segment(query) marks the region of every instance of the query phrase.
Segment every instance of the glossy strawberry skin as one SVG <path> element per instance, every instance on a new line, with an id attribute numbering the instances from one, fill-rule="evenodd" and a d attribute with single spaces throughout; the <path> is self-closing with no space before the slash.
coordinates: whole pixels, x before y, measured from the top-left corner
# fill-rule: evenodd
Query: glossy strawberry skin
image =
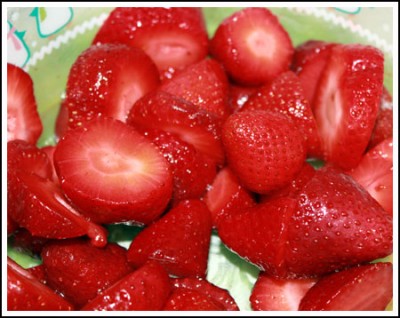
<path id="1" fill-rule="evenodd" d="M 124 276 L 118 281 L 103 291 L 86 305 L 80 310 L 87 311 L 93 310 L 98 311 L 149 311 L 162 310 L 166 301 L 171 291 L 171 282 L 167 273 L 160 264 L 154 261 L 150 261 L 138 269 Z"/>
<path id="2" fill-rule="evenodd" d="M 178 288 L 173 290 L 164 307 L 163 311 L 223 311 L 224 309 L 222 306 L 215 302 L 209 297 L 202 293 L 195 290 L 184 288 Z"/>
<path id="3" fill-rule="evenodd" d="M 74 309 L 73 305 L 59 295 L 56 294 L 54 290 L 51 289 L 42 283 L 33 275 L 9 258 L 7 258 L 7 310 L 12 311 L 69 311 Z"/>
<path id="4" fill-rule="evenodd" d="M 32 144 L 36 145 L 37 142 L 43 130 L 43 126 L 40 118 L 34 93 L 33 82 L 29 74 L 19 67 L 13 64 L 7 63 L 7 141 L 18 139 L 24 140 Z"/>
<path id="5" fill-rule="evenodd" d="M 383 311 L 389 303 L 393 296 L 393 267 L 391 263 L 377 263 L 373 264 L 366 264 L 355 267 L 328 275 L 319 280 L 306 294 L 300 303 L 299 310 L 304 311 Z"/>
<path id="6" fill-rule="evenodd" d="M 201 8 L 187 7 L 154 7 L 150 8 L 142 7 L 124 7 L 114 9 L 97 33 L 92 43 L 122 43 L 134 47 L 138 47 L 144 50 L 154 61 L 164 79 L 174 75 L 175 71 L 197 62 L 206 57 L 208 50 L 208 37 L 203 14 Z"/>
<path id="7" fill-rule="evenodd" d="M 170 275 L 182 277 L 205 277 L 206 273 L 209 247 L 211 236 L 211 216 L 205 204 L 199 200 L 186 200 L 181 202 L 169 211 L 161 218 L 147 227 L 136 236 L 132 242 L 128 250 L 128 260 L 136 269 L 144 264 L 148 259 L 156 260 L 165 268 Z"/>
<path id="8" fill-rule="evenodd" d="M 84 127 L 88 121 L 101 116 L 108 116 L 125 122 L 128 111 L 137 100 L 145 94 L 157 88 L 159 84 L 159 73 L 152 60 L 139 48 L 134 48 L 121 44 L 92 45 L 80 54 L 70 69 L 66 89 L 66 97 L 62 107 L 66 106 L 68 110 L 68 128 Z"/>
<path id="9" fill-rule="evenodd" d="M 222 132 L 222 139 L 229 166 L 246 188 L 257 193 L 265 193 L 284 186 L 289 183 L 292 179 L 300 170 L 306 157 L 305 147 L 302 136 L 288 117 L 277 112 L 258 110 L 253 111 L 245 111 L 236 113 L 230 116 L 224 124 Z"/>
<path id="10" fill-rule="evenodd" d="M 98 293 L 105 289 L 132 271 L 132 267 L 128 264 L 126 256 L 126 250 L 114 243 L 109 243 L 103 248 L 95 247 L 85 240 L 79 239 L 53 241 L 44 247 L 41 254 L 48 284 L 58 292 L 63 294 L 69 300 L 79 308 L 98 295 Z"/>

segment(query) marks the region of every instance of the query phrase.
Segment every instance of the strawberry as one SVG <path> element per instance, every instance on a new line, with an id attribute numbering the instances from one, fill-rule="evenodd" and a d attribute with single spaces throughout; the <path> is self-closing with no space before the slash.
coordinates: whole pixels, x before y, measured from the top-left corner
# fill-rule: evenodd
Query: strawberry
<path id="1" fill-rule="evenodd" d="M 60 105 L 56 119 L 55 126 L 55 134 L 57 141 L 62 138 L 68 129 L 69 127 L 69 113 L 67 104 L 66 99 L 63 99 Z"/>
<path id="2" fill-rule="evenodd" d="M 150 8 L 142 7 L 123 7 L 114 9 L 98 31 L 92 43 L 122 43 L 143 49 L 154 61 L 163 77 L 167 78 L 174 74 L 175 70 L 180 69 L 197 62 L 206 57 L 208 52 L 208 37 L 202 10 L 200 8 L 188 7 L 154 7 Z"/>
<path id="3" fill-rule="evenodd" d="M 368 191 L 371 196 L 381 205 L 390 216 L 393 216 L 393 138 L 391 137 L 385 140 L 384 140 L 367 152 L 363 157 L 361 161 L 356 168 L 352 169 L 349 174 Z"/>
<path id="4" fill-rule="evenodd" d="M 212 299 L 214 303 L 220 306 L 225 310 L 230 311 L 238 311 L 239 309 L 235 301 L 226 289 L 221 288 L 211 283 L 203 278 L 196 278 L 189 277 L 185 278 L 176 278 L 172 279 L 172 282 L 174 290 L 180 289 L 184 289 L 188 290 L 197 291 Z M 181 304 L 175 304 L 175 306 L 181 306 Z"/>
<path id="5" fill-rule="evenodd" d="M 75 209 L 70 205 L 62 193 L 58 185 L 49 179 L 52 177 L 52 168 L 46 153 L 32 145 L 20 140 L 8 141 L 8 157 L 7 161 L 8 171 L 7 175 L 8 177 L 7 189 L 8 195 L 8 215 L 22 227 L 26 228 L 33 236 L 61 239 L 81 236 L 86 234 L 92 239 L 92 243 L 97 246 L 103 246 L 107 241 L 107 234 L 105 229 L 101 226 L 87 220 Z"/>
<path id="6" fill-rule="evenodd" d="M 38 111 L 34 91 L 33 82 L 29 74 L 27 73 L 21 68 L 9 63 L 7 65 L 7 141 L 17 139 L 21 139 L 33 144 L 36 144 L 43 130 L 42 123 Z"/>
<path id="7" fill-rule="evenodd" d="M 294 51 L 291 39 L 288 34 L 274 14 L 266 8 L 245 8 L 233 14 L 224 20 L 218 27 L 210 42 L 210 51 L 213 57 L 221 62 L 232 79 L 239 83 L 247 85 L 259 85 L 267 82 L 271 80 L 281 73 L 288 70 L 291 62 Z"/>
<path id="8" fill-rule="evenodd" d="M 26 269 L 27 271 L 39 280 L 42 284 L 47 285 L 47 280 L 44 266 L 45 265 L 41 264 Z"/>
<path id="9" fill-rule="evenodd" d="M 377 116 L 374 128 L 373 129 L 371 137 L 369 142 L 368 149 L 371 149 L 385 139 L 389 138 L 393 136 L 393 104 L 392 97 L 385 87 L 383 87 L 383 91 Z"/>
<path id="10" fill-rule="evenodd" d="M 299 310 L 306 311 L 383 311 L 389 303 L 393 296 L 393 268 L 392 263 L 383 263 L 367 264 L 353 267 L 324 277 L 317 282 L 305 295 L 300 304 Z"/>
<path id="11" fill-rule="evenodd" d="M 331 54 L 322 74 L 318 86 L 315 98 L 314 113 L 320 135 L 324 160 L 343 169 L 350 169 L 355 167 L 360 161 L 369 141 L 377 115 L 383 84 L 383 53 L 374 47 L 356 44 L 337 45 L 331 49 Z"/>
<path id="12" fill-rule="evenodd" d="M 52 174 L 50 179 L 54 182 L 57 183 L 59 182 L 58 176 L 55 169 L 53 157 L 56 147 L 52 145 L 48 145 L 41 148 L 40 147 L 41 151 L 45 152 L 49 159 L 50 164 L 52 169 Z"/>
<path id="13" fill-rule="evenodd" d="M 53 311 L 60 310 L 69 311 L 74 309 L 72 305 L 48 287 L 39 281 L 36 277 L 9 258 L 7 258 L 7 310 L 12 311 Z"/>
<path id="14" fill-rule="evenodd" d="M 42 237 L 34 236 L 27 230 L 23 228 L 19 228 L 19 229 L 15 231 L 11 244 L 12 247 L 25 252 L 32 255 L 39 255 L 44 245 L 49 240 Z"/>
<path id="15" fill-rule="evenodd" d="M 96 297 L 85 305 L 81 310 L 86 311 L 92 310 L 99 311 L 147 311 L 162 310 L 165 303 L 171 291 L 171 283 L 168 275 L 161 265 L 154 261 L 150 261 L 138 269 L 126 275 L 103 291 Z"/>
<path id="16" fill-rule="evenodd" d="M 241 183 L 250 190 L 259 193 L 265 193 L 284 186 L 290 182 L 300 170 L 306 157 L 305 147 L 303 142 L 303 138 L 299 131 L 293 126 L 291 119 L 284 115 L 276 112 L 261 110 L 239 112 L 232 115 L 227 119 L 223 127 L 222 134 L 222 139 L 229 166 L 239 179 Z"/>
<path id="17" fill-rule="evenodd" d="M 191 103 L 168 93 L 160 91 L 156 91 L 148 94 L 136 102 L 130 111 L 126 123 L 145 133 L 149 129 L 158 129 L 178 135 L 184 141 L 194 146 L 196 150 L 213 160 L 218 164 L 222 165 L 224 161 L 224 154 L 221 141 L 221 133 L 220 122 L 211 114 L 204 110 L 199 109 Z"/>
<path id="18" fill-rule="evenodd" d="M 296 47 L 293 58 L 291 68 L 297 74 L 303 88 L 305 97 L 313 109 L 315 95 L 319 80 L 329 58 L 331 50 L 336 44 L 336 43 L 327 42 L 319 40 L 309 40 Z"/>
<path id="19" fill-rule="evenodd" d="M 41 255 L 48 285 L 56 290 L 57 292 L 62 294 L 78 308 L 80 308 L 90 300 L 95 298 L 99 293 L 132 271 L 132 269 L 127 261 L 125 249 L 114 243 L 109 243 L 103 248 L 99 248 L 92 245 L 87 241 L 82 239 L 70 239 L 68 240 L 59 240 L 48 243 L 43 249 Z"/>
<path id="20" fill-rule="evenodd" d="M 159 89 L 191 102 L 200 109 L 204 109 L 224 121 L 230 113 L 230 110 L 228 102 L 228 93 L 229 87 L 227 77 L 221 64 L 212 59 L 205 59 L 187 67 L 183 71 L 177 72 L 171 80 L 164 81 Z"/>
<path id="21" fill-rule="evenodd" d="M 216 177 L 204 196 L 204 201 L 211 213 L 213 227 L 218 227 L 219 220 L 233 213 L 235 213 L 247 208 L 255 205 L 256 203 L 251 193 L 242 186 L 237 178 L 231 170 L 227 167 L 226 167 L 219 171 Z"/>
<path id="22" fill-rule="evenodd" d="M 159 216 L 168 204 L 172 194 L 172 176 L 167 162 L 152 143 L 131 127 L 117 120 L 103 117 L 87 122 L 86 127 L 70 130 L 59 142 L 54 153 L 54 161 L 57 173 L 60 179 L 61 187 L 63 191 L 73 204 L 77 206 L 81 212 L 95 222 L 100 223 L 130 222 L 143 223 L 149 223 Z"/>
<path id="23" fill-rule="evenodd" d="M 159 130 L 147 130 L 147 136 L 160 150 L 163 155 L 168 161 L 170 165 L 174 180 L 173 199 L 173 204 L 183 200 L 200 198 L 205 191 L 207 186 L 212 183 L 216 175 L 216 166 L 214 162 L 198 151 L 190 144 L 182 140 L 176 135 Z"/>
<path id="24" fill-rule="evenodd" d="M 69 73 L 66 90 L 66 98 L 63 102 L 68 109 L 68 128 L 74 128 L 85 125 L 92 119 L 101 116 L 108 116 L 125 122 L 128 111 L 139 98 L 158 87 L 159 83 L 159 73 L 152 60 L 139 48 L 134 48 L 121 44 L 92 45 L 80 54 L 72 66 Z"/>
<path id="25" fill-rule="evenodd" d="M 163 310 L 166 311 L 225 311 L 221 304 L 216 303 L 213 299 L 202 293 L 195 290 L 184 288 L 179 288 L 172 291 L 171 295 L 167 301 Z"/>
<path id="26" fill-rule="evenodd" d="M 260 272 L 251 294 L 250 301 L 252 309 L 256 311 L 297 311 L 301 300 L 306 293 L 315 283 L 318 279 L 280 279 L 269 275 L 264 272 Z"/>
<path id="27" fill-rule="evenodd" d="M 305 95 L 299 79 L 292 71 L 288 71 L 281 74 L 269 83 L 264 85 L 254 93 L 243 106 L 241 110 L 252 110 L 256 109 L 277 111 L 290 117 L 295 125 L 300 129 L 304 138 L 308 155 L 312 157 L 320 157 L 320 139 L 318 133 L 315 119 L 308 101 L 305 97 Z"/>
<path id="28" fill-rule="evenodd" d="M 229 95 L 229 104 L 231 109 L 231 113 L 234 113 L 240 110 L 247 101 L 251 95 L 255 93 L 259 88 L 259 86 L 245 86 L 232 83 L 230 84 Z"/>
<path id="29" fill-rule="evenodd" d="M 140 232 L 133 240 L 128 250 L 128 260 L 133 266 L 137 268 L 143 265 L 149 259 L 157 260 L 166 269 L 169 274 L 177 276 L 201 277 L 205 277 L 206 273 L 209 247 L 211 236 L 211 216 L 205 204 L 199 200 L 186 200 L 181 202 L 169 211 L 160 219 L 151 224 Z"/>
<path id="30" fill-rule="evenodd" d="M 223 219 L 219 224 L 218 231 L 222 241 L 231 249 L 257 266 L 272 276 L 283 278 L 309 277 L 320 276 L 333 271 L 386 256 L 392 253 L 392 241 L 393 229 L 392 220 L 377 202 L 358 184 L 351 177 L 332 168 L 321 168 L 315 172 L 314 176 L 306 183 L 296 196 L 275 198 L 242 212 Z M 237 235 L 240 228 L 242 236 Z"/>

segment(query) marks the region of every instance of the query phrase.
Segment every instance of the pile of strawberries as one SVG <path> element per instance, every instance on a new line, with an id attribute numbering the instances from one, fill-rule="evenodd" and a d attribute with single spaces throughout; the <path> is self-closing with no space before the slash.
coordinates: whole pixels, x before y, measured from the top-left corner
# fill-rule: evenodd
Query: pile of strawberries
<path id="1" fill-rule="evenodd" d="M 11 240 L 41 257 L 42 265 L 25 269 L 8 258 L 8 310 L 240 310 L 229 292 L 207 281 L 206 276 L 211 233 L 215 231 L 228 248 L 261 269 L 250 298 L 252 310 L 384 310 L 392 298 L 393 271 L 391 262 L 370 262 L 390 255 L 393 250 L 393 153 L 391 96 L 383 86 L 384 60 L 382 52 L 372 46 L 309 41 L 296 48 L 276 16 L 265 8 L 249 8 L 238 11 L 221 23 L 213 36 L 208 37 L 201 8 L 128 8 L 114 9 L 89 46 L 72 65 L 55 129 L 57 144 L 39 148 L 37 143 L 42 131 L 30 76 L 18 67 L 8 64 L 8 152 L 7 165 L 8 233 Z M 108 241 L 107 224 L 125 223 L 142 227 L 127 249 Z M 310 164 L 316 160 L 324 166 L 317 168 Z"/>

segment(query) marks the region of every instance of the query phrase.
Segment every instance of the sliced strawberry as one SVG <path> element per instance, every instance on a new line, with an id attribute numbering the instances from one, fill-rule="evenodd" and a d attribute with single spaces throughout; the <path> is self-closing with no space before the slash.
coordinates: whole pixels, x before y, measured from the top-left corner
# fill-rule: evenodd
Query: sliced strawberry
<path id="1" fill-rule="evenodd" d="M 68 129 L 69 127 L 69 113 L 67 105 L 66 99 L 63 99 L 60 105 L 55 124 L 55 135 L 57 139 L 58 140 L 62 138 Z"/>
<path id="2" fill-rule="evenodd" d="M 280 279 L 271 276 L 261 271 L 254 286 L 250 298 L 251 308 L 256 311 L 298 311 L 300 302 L 306 293 L 315 283 L 318 279 Z"/>
<path id="3" fill-rule="evenodd" d="M 168 273 L 176 276 L 205 277 L 206 273 L 209 247 L 211 236 L 211 216 L 205 204 L 199 200 L 186 200 L 181 202 L 169 211 L 160 219 L 150 225 L 138 234 L 132 242 L 128 250 L 128 259 L 130 263 L 136 267 L 142 266 L 147 260 L 152 259 L 157 261 L 164 266 Z"/>
<path id="4" fill-rule="evenodd" d="M 193 103 L 201 109 L 205 110 L 223 120 L 230 114 L 230 110 L 228 102 L 228 93 L 229 87 L 227 77 L 223 68 L 219 63 L 212 59 L 205 59 L 203 60 L 185 68 L 185 69 L 179 72 L 170 80 L 164 81 L 160 88 L 161 90 L 182 98 Z"/>
<path id="5" fill-rule="evenodd" d="M 125 249 L 116 244 L 112 243 L 107 244 L 104 248 L 99 248 L 82 239 L 70 239 L 53 241 L 45 246 L 41 254 L 48 284 L 58 292 L 62 294 L 78 308 L 80 308 L 90 300 L 94 298 L 102 291 L 132 271 L 132 269 L 127 261 Z"/>
<path id="6" fill-rule="evenodd" d="M 290 117 L 295 125 L 300 129 L 304 138 L 307 150 L 308 156 L 313 157 L 321 157 L 321 144 L 317 129 L 316 122 L 309 103 L 305 96 L 304 92 L 299 79 L 291 70 L 283 73 L 267 84 L 262 86 L 259 90 L 250 97 L 241 110 L 253 110 L 258 109 L 276 111 L 281 113 Z"/>
<path id="7" fill-rule="evenodd" d="M 331 54 L 318 85 L 315 102 L 314 113 L 321 138 L 324 160 L 344 169 L 354 168 L 360 161 L 369 141 L 377 115 L 383 84 L 383 53 L 374 47 L 355 44 L 337 45 L 331 49 Z"/>
<path id="8" fill-rule="evenodd" d="M 247 101 L 251 95 L 255 93 L 259 88 L 259 86 L 245 86 L 231 83 L 230 85 L 229 94 L 229 104 L 231 109 L 231 113 L 234 113 L 240 110 Z"/>
<path id="9" fill-rule="evenodd" d="M 369 142 L 368 149 L 372 148 L 384 140 L 393 136 L 393 104 L 392 97 L 385 87 L 383 87 L 383 93 L 380 101 L 380 105 L 374 128 Z"/>
<path id="10" fill-rule="evenodd" d="M 46 243 L 48 239 L 42 237 L 34 236 L 27 230 L 23 228 L 19 228 L 14 234 L 11 243 L 10 243 L 13 248 L 26 252 L 28 254 L 39 255 L 43 247 Z"/>
<path id="11" fill-rule="evenodd" d="M 149 129 L 158 129 L 178 135 L 184 141 L 194 146 L 197 150 L 213 160 L 218 164 L 222 165 L 224 161 L 224 154 L 222 146 L 221 137 L 220 124 L 216 117 L 210 114 L 206 110 L 201 110 L 190 102 L 165 92 L 159 91 L 148 94 L 135 103 L 128 115 L 127 124 L 131 125 L 145 133 Z"/>
<path id="12" fill-rule="evenodd" d="M 277 112 L 261 110 L 237 112 L 228 118 L 224 124 L 222 134 L 222 139 L 229 166 L 245 187 L 250 190 L 259 193 L 266 193 L 284 186 L 289 183 L 300 170 L 302 166 L 306 156 L 305 148 L 302 135 L 294 126 L 290 118 Z"/>
<path id="13" fill-rule="evenodd" d="M 332 168 L 321 168 L 315 172 L 314 176 L 306 183 L 296 197 L 282 197 L 260 204 L 241 213 L 232 215 L 222 220 L 219 225 L 218 232 L 223 242 L 231 249 L 259 267 L 270 275 L 283 278 L 289 278 L 319 276 L 354 265 L 370 261 L 390 255 L 393 250 L 393 228 L 392 219 L 374 199 L 358 184 L 351 177 Z M 239 228 L 242 234 L 238 236 Z"/>
<path id="14" fill-rule="evenodd" d="M 152 58 L 159 69 L 163 77 L 169 77 L 176 69 L 180 69 L 199 61 L 206 57 L 208 50 L 208 37 L 203 14 L 201 8 L 187 7 L 153 7 L 149 8 L 143 7 L 122 7 L 114 9 L 97 33 L 93 41 L 94 44 L 99 43 L 122 43 L 141 48 Z"/>
<path id="15" fill-rule="evenodd" d="M 176 288 L 172 293 L 165 305 L 163 310 L 166 311 L 223 311 L 224 309 L 220 304 L 216 303 L 213 299 L 202 293 L 195 290 L 184 288 Z"/>
<path id="16" fill-rule="evenodd" d="M 251 193 L 242 186 L 237 178 L 231 170 L 227 167 L 226 167 L 219 171 L 214 181 L 208 189 L 204 197 L 204 201 L 211 213 L 213 227 L 218 227 L 219 220 L 233 213 L 239 212 L 242 210 L 255 205 L 256 203 Z"/>
<path id="17" fill-rule="evenodd" d="M 194 278 L 189 277 L 185 278 L 175 278 L 172 280 L 173 288 L 176 290 L 181 288 L 200 292 L 213 300 L 213 302 L 221 306 L 224 310 L 231 311 L 238 311 L 239 309 L 235 301 L 226 289 L 221 288 L 211 283 L 203 278 Z"/>
<path id="18" fill-rule="evenodd" d="M 161 265 L 154 261 L 150 261 L 136 270 L 126 275 L 109 287 L 101 292 L 98 296 L 86 304 L 81 310 L 86 311 L 92 310 L 99 311 L 139 311 L 137 310 L 147 311 L 162 310 L 171 291 L 171 283 L 168 274 Z"/>
<path id="19" fill-rule="evenodd" d="M 10 311 L 58 311 L 60 310 L 69 311 L 74 309 L 72 305 L 48 287 L 42 283 L 33 275 L 9 258 L 7 258 L 7 309 Z"/>
<path id="20" fill-rule="evenodd" d="M 81 212 L 95 222 L 100 223 L 130 222 L 145 223 L 151 222 L 161 214 L 167 205 L 172 195 L 172 177 L 168 163 L 153 144 L 131 127 L 111 118 L 98 118 L 87 123 L 86 127 L 70 130 L 57 145 L 54 155 L 54 160 L 57 173 L 60 177 L 61 187 L 66 196 L 78 207 Z"/>
<path id="21" fill-rule="evenodd" d="M 68 125 L 70 129 L 84 125 L 92 119 L 101 116 L 108 116 L 125 122 L 128 112 L 134 103 L 142 96 L 158 87 L 159 83 L 159 73 L 152 60 L 139 48 L 134 48 L 121 44 L 106 44 L 102 45 L 93 45 L 80 54 L 72 66 L 69 75 L 67 83 L 65 104 L 68 109 Z"/>
<path id="22" fill-rule="evenodd" d="M 207 186 L 212 183 L 216 175 L 216 164 L 201 153 L 200 153 L 190 144 L 180 139 L 177 135 L 158 130 L 148 130 L 147 135 L 158 148 L 168 161 L 170 165 L 174 180 L 173 199 L 173 203 L 177 203 L 182 200 L 189 199 L 199 199 L 206 190 Z"/>
<path id="23" fill-rule="evenodd" d="M 18 139 L 24 140 L 33 144 L 36 144 L 42 132 L 43 128 L 41 120 L 38 111 L 34 93 L 33 82 L 29 74 L 27 73 L 21 68 L 9 63 L 7 65 L 7 141 Z"/>
<path id="24" fill-rule="evenodd" d="M 236 81 L 242 84 L 249 85 L 259 85 L 267 82 L 271 80 L 281 73 L 288 70 L 293 56 L 294 50 L 290 37 L 277 18 L 272 12 L 265 8 L 245 8 L 233 14 L 224 20 L 219 26 L 210 42 L 210 50 L 212 55 L 223 64 L 229 75 Z"/>
<path id="25" fill-rule="evenodd" d="M 337 44 L 318 40 L 309 40 L 296 47 L 293 58 L 291 67 L 298 76 L 303 87 L 305 96 L 312 108 L 313 108 L 315 95 L 319 80 L 329 58 L 332 48 Z"/>
<path id="26" fill-rule="evenodd" d="M 47 285 L 47 280 L 44 266 L 45 265 L 41 264 L 26 269 L 27 271 L 39 280 L 42 284 Z"/>
<path id="27" fill-rule="evenodd" d="M 299 310 L 304 311 L 383 311 L 389 303 L 393 296 L 393 267 L 391 263 L 377 263 L 358 266 L 328 275 L 317 282 L 306 294 L 301 302 Z"/>
<path id="28" fill-rule="evenodd" d="M 371 196 L 381 205 L 390 216 L 393 216 L 393 138 L 390 137 L 377 145 L 366 153 L 357 167 L 350 171 L 349 174 L 368 191 Z"/>
<path id="29" fill-rule="evenodd" d="M 52 174 L 50 179 L 54 182 L 57 183 L 59 182 L 58 176 L 55 169 L 54 162 L 53 158 L 56 147 L 52 145 L 48 145 L 50 146 L 46 146 L 41 148 L 40 147 L 41 151 L 45 152 L 49 159 L 50 164 L 52 169 Z"/>

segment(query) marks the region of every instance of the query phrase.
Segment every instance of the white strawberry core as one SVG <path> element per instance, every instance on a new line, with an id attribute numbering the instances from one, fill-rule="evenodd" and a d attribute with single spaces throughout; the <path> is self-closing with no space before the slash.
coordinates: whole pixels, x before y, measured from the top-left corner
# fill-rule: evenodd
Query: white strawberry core
<path id="1" fill-rule="evenodd" d="M 260 58 L 270 58 L 274 56 L 275 50 L 275 40 L 274 36 L 262 29 L 257 28 L 248 34 L 246 41 L 247 46 L 250 50 L 253 55 Z"/>

